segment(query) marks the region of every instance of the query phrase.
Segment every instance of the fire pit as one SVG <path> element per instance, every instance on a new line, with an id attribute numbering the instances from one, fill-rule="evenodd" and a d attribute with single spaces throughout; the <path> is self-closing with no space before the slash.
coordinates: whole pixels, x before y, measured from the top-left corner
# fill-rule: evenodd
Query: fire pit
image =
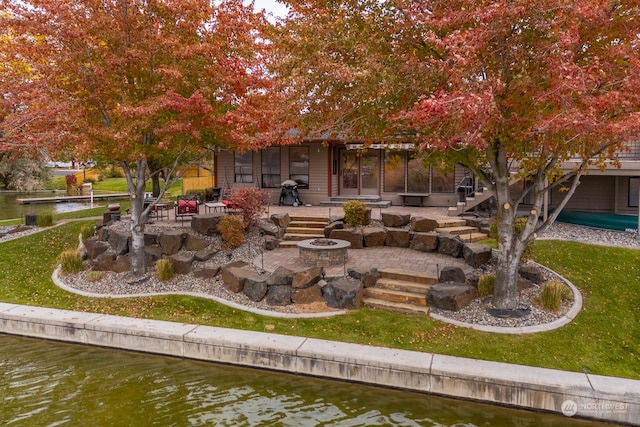
<path id="1" fill-rule="evenodd" d="M 317 239 L 309 239 L 298 242 L 297 245 L 299 249 L 299 256 L 302 263 L 309 266 L 325 267 L 344 263 L 348 258 L 347 250 L 350 246 L 349 242 L 344 240 L 334 239 L 319 238 Z"/>

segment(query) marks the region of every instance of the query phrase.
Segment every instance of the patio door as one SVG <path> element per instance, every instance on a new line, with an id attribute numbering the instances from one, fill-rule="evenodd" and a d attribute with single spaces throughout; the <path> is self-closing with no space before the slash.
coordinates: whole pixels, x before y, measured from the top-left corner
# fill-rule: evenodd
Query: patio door
<path id="1" fill-rule="evenodd" d="M 380 156 L 378 150 L 367 150 L 363 152 L 359 152 L 354 150 L 346 150 L 344 149 L 340 151 L 341 176 L 340 179 L 340 195 L 379 195 L 380 175 Z"/>

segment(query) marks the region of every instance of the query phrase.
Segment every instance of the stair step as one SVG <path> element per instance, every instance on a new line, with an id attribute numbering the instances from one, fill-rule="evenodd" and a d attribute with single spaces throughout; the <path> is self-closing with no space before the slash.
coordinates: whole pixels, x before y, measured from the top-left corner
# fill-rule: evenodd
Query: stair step
<path id="1" fill-rule="evenodd" d="M 417 293 L 372 287 L 364 289 L 364 298 L 373 298 L 386 301 L 403 303 L 421 306 L 427 306 L 426 298 L 426 294 L 417 294 Z"/>
<path id="2" fill-rule="evenodd" d="M 460 226 L 442 227 L 436 228 L 435 231 L 439 233 L 447 233 L 461 236 L 470 234 L 478 231 L 477 227 L 473 227 L 464 225 L 465 226 Z"/>
<path id="3" fill-rule="evenodd" d="M 283 241 L 298 241 L 310 239 L 321 238 L 325 238 L 324 234 L 310 234 L 290 233 L 285 233 L 283 237 L 282 238 Z"/>
<path id="4" fill-rule="evenodd" d="M 470 234 L 468 234 L 461 236 L 460 236 L 464 242 L 471 243 L 480 241 L 485 240 L 489 238 L 489 235 L 484 233 L 479 232 L 475 232 Z"/>
<path id="5" fill-rule="evenodd" d="M 292 227 L 290 226 L 286 228 L 285 234 L 305 234 L 318 235 L 322 234 L 324 237 L 323 229 L 316 228 L 296 227 Z"/>
<path id="6" fill-rule="evenodd" d="M 369 201 L 363 200 L 366 206 L 372 208 L 386 208 L 392 206 L 392 202 L 388 200 L 374 201 Z M 353 199 L 352 198 L 343 201 L 339 200 L 320 201 L 320 206 L 334 207 L 338 207 L 343 206 L 345 202 Z"/>
<path id="7" fill-rule="evenodd" d="M 439 228 L 455 227 L 466 226 L 466 220 L 462 219 L 459 219 L 449 218 L 447 219 L 438 219 L 437 222 Z"/>
<path id="8" fill-rule="evenodd" d="M 305 228 L 312 228 L 314 229 L 323 228 L 329 223 L 327 222 L 320 222 L 304 221 L 294 220 L 296 221 L 291 221 L 288 227 Z"/>
<path id="9" fill-rule="evenodd" d="M 368 307 L 372 308 L 404 313 L 428 315 L 429 311 L 429 306 L 420 306 L 409 304 L 380 300 L 376 298 L 363 298 L 363 304 Z"/>
<path id="10" fill-rule="evenodd" d="M 305 216 L 291 215 L 290 217 L 290 221 L 293 222 L 302 222 L 321 223 L 326 224 L 330 221 L 328 217 L 319 217 Z"/>
<path id="11" fill-rule="evenodd" d="M 392 279 L 383 277 L 377 280 L 375 288 L 393 290 L 397 291 L 412 292 L 412 293 L 426 295 L 430 287 L 437 282 L 434 278 L 432 284 L 418 283 L 411 281 Z"/>
<path id="12" fill-rule="evenodd" d="M 389 269 L 381 269 L 380 272 L 382 278 L 393 279 L 403 281 L 416 283 L 430 285 L 437 283 L 437 277 L 430 273 L 397 269 L 387 268 Z"/>

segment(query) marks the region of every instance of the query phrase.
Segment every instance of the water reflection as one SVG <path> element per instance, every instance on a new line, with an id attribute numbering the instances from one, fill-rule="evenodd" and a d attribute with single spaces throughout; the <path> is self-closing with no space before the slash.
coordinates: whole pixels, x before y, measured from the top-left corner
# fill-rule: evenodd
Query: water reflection
<path id="1" fill-rule="evenodd" d="M 27 214 L 37 214 L 42 212 L 51 213 L 61 213 L 75 211 L 83 209 L 88 209 L 92 207 L 91 203 L 71 202 L 52 203 L 30 204 L 19 204 L 16 200 L 20 198 L 49 197 L 53 197 L 57 195 L 65 195 L 61 193 L 46 192 L 28 193 L 0 192 L 0 220 L 8 219 L 23 218 Z M 102 205 L 106 206 L 107 202 L 102 200 L 93 204 L 93 208 Z"/>
<path id="2" fill-rule="evenodd" d="M 203 425 L 222 426 L 374 426 L 577 426 L 596 425 L 559 416 L 540 414 L 373 387 L 162 357 L 65 344 L 0 335 L 0 424 L 11 426 L 144 426 L 148 425 L 169 426 Z"/>

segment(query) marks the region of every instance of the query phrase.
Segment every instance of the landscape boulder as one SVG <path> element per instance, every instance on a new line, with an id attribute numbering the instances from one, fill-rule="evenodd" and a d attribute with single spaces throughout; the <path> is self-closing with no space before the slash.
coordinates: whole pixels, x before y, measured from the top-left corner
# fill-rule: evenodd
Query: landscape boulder
<path id="1" fill-rule="evenodd" d="M 455 258 L 459 258 L 462 256 L 464 243 L 459 236 L 448 233 L 440 233 L 438 237 L 438 253 L 451 256 Z"/>
<path id="2" fill-rule="evenodd" d="M 308 268 L 293 273 L 292 278 L 291 284 L 293 288 L 298 289 L 303 289 L 311 286 L 316 284 L 322 279 L 324 268 L 315 266 Z"/>
<path id="3" fill-rule="evenodd" d="M 186 233 L 184 239 L 182 249 L 189 251 L 196 252 L 204 249 L 209 247 L 210 243 L 206 240 L 195 235 L 190 233 Z"/>
<path id="4" fill-rule="evenodd" d="M 291 298 L 292 290 L 291 286 L 283 285 L 276 285 L 272 286 L 268 286 L 268 289 L 266 297 L 266 301 L 268 305 L 277 306 L 283 306 L 290 305 L 292 302 Z"/>
<path id="5" fill-rule="evenodd" d="M 203 235 L 212 236 L 218 234 L 217 228 L 219 221 L 227 214 L 221 213 L 210 213 L 212 214 L 195 215 L 192 217 L 191 224 L 191 229 L 195 232 Z"/>
<path id="6" fill-rule="evenodd" d="M 330 238 L 330 236 L 333 230 L 340 230 L 345 228 L 345 223 L 342 221 L 334 221 L 324 227 L 324 234 L 325 238 Z"/>
<path id="7" fill-rule="evenodd" d="M 545 280 L 544 273 L 542 269 L 534 265 L 523 265 L 518 268 L 518 273 L 523 277 L 538 285 L 542 284 Z"/>
<path id="8" fill-rule="evenodd" d="M 439 238 L 438 237 L 438 232 L 413 232 L 409 247 L 414 250 L 421 252 L 433 252 L 437 250 Z"/>
<path id="9" fill-rule="evenodd" d="M 322 294 L 322 290 L 319 285 L 314 285 L 309 287 L 301 289 L 293 289 L 291 297 L 293 304 L 310 304 L 315 303 L 324 302 Z"/>
<path id="10" fill-rule="evenodd" d="M 217 266 L 206 266 L 208 267 L 203 267 L 196 269 L 193 270 L 193 273 L 194 277 L 199 278 L 207 279 L 215 277 L 219 272 L 221 267 Z"/>
<path id="11" fill-rule="evenodd" d="M 288 213 L 283 213 L 285 214 L 272 214 L 270 218 L 273 223 L 277 226 L 284 229 L 288 227 L 291 221 Z"/>
<path id="12" fill-rule="evenodd" d="M 212 246 L 208 246 L 208 247 L 198 251 L 194 254 L 195 258 L 196 261 L 203 262 L 210 260 L 214 256 L 220 251 L 220 249 L 216 247 Z"/>
<path id="13" fill-rule="evenodd" d="M 180 230 L 167 230 L 160 234 L 158 238 L 158 242 L 161 249 L 163 255 L 172 255 L 178 253 L 182 247 L 184 237 L 184 233 Z"/>
<path id="14" fill-rule="evenodd" d="M 395 247 L 408 248 L 410 241 L 410 233 L 408 229 L 400 228 L 387 228 L 386 233 L 386 238 L 385 245 L 391 247 Z"/>
<path id="15" fill-rule="evenodd" d="M 438 280 L 440 282 L 465 282 L 466 280 L 465 274 L 463 270 L 459 267 L 451 266 L 445 266 L 440 270 L 440 274 Z"/>
<path id="16" fill-rule="evenodd" d="M 382 222 L 385 227 L 404 227 L 410 223 L 411 216 L 410 214 L 388 213 L 382 213 Z"/>
<path id="17" fill-rule="evenodd" d="M 116 258 L 112 266 L 112 271 L 118 273 L 122 273 L 131 271 L 130 253 L 127 253 Z"/>
<path id="18" fill-rule="evenodd" d="M 257 302 L 263 300 L 266 294 L 267 294 L 268 286 L 265 280 L 261 278 L 253 277 L 248 277 L 245 281 L 243 288 L 243 292 L 251 301 Z"/>
<path id="19" fill-rule="evenodd" d="M 350 249 L 363 249 L 363 238 L 362 229 L 354 227 L 355 228 L 336 229 L 332 230 L 329 237 L 332 239 L 336 239 L 348 241 L 351 244 Z"/>
<path id="20" fill-rule="evenodd" d="M 108 235 L 108 241 L 111 247 L 114 251 L 116 255 L 123 255 L 129 251 L 130 238 L 130 234 L 128 234 L 113 230 L 111 230 Z"/>
<path id="21" fill-rule="evenodd" d="M 347 270 L 348 276 L 361 281 L 363 288 L 375 287 L 376 283 L 381 277 L 381 273 L 375 268 L 370 269 L 354 267 Z"/>
<path id="22" fill-rule="evenodd" d="M 220 272 L 225 288 L 230 291 L 236 293 L 242 292 L 246 279 L 250 277 L 255 277 L 259 275 L 251 265 L 244 261 L 234 261 L 222 267 Z"/>
<path id="23" fill-rule="evenodd" d="M 173 265 L 174 273 L 179 274 L 189 274 L 191 271 L 191 267 L 194 260 L 194 255 L 189 253 L 180 252 L 169 256 L 169 258 Z"/>
<path id="24" fill-rule="evenodd" d="M 328 307 L 343 309 L 355 309 L 361 306 L 363 292 L 363 288 L 360 281 L 346 278 L 334 278 L 327 281 L 327 283 L 322 289 L 323 297 Z"/>
<path id="25" fill-rule="evenodd" d="M 411 217 L 411 227 L 413 231 L 418 232 L 430 232 L 438 228 L 438 224 L 437 220 L 421 217 Z"/>
<path id="26" fill-rule="evenodd" d="M 384 246 L 387 238 L 385 229 L 378 227 L 365 227 L 363 230 L 363 242 L 365 247 L 375 247 Z"/>
<path id="27" fill-rule="evenodd" d="M 477 289 L 464 283 L 450 282 L 445 283 L 440 283 L 435 285 L 430 288 L 427 294 L 427 301 L 429 306 L 440 309 L 452 311 L 457 311 L 466 307 L 477 295 Z"/>
<path id="28" fill-rule="evenodd" d="M 492 256 L 492 249 L 488 246 L 477 243 L 466 243 L 463 247 L 463 256 L 466 263 L 472 267 L 477 268 L 486 263 L 490 261 Z"/>
<path id="29" fill-rule="evenodd" d="M 88 259 L 96 259 L 100 255 L 110 249 L 110 245 L 106 242 L 97 240 L 97 237 L 90 237 L 84 241 L 86 251 Z"/>

